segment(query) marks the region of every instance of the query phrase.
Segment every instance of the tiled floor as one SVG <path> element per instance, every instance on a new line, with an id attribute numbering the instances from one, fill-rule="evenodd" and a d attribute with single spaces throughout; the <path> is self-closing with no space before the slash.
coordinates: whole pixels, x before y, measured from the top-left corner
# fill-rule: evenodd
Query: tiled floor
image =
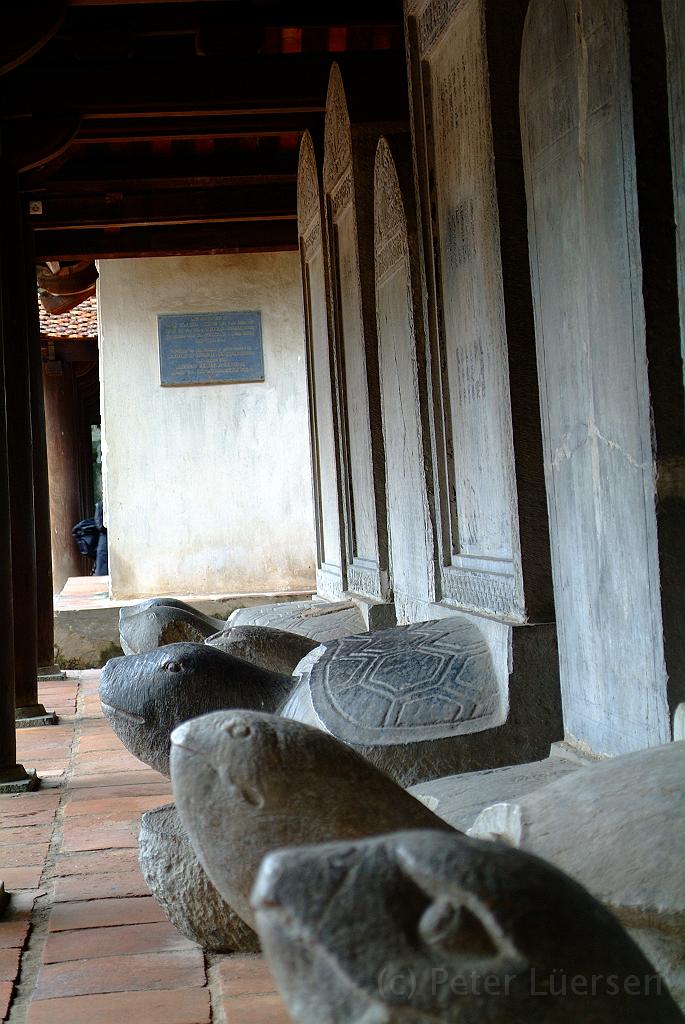
<path id="1" fill-rule="evenodd" d="M 41 685 L 40 700 L 60 715 L 58 726 L 18 730 L 18 759 L 28 768 L 36 768 L 44 781 L 41 790 L 31 794 L 0 797 L 0 876 L 13 899 L 0 924 L 0 1020 L 16 1024 L 116 1024 L 126 1017 L 148 1024 L 284 1024 L 289 1021 L 263 961 L 259 957 L 208 956 L 174 929 L 147 890 L 137 862 L 137 826 L 141 812 L 170 800 L 170 782 L 128 754 L 102 717 L 97 694 L 97 672 L 72 673 L 66 681 Z"/>

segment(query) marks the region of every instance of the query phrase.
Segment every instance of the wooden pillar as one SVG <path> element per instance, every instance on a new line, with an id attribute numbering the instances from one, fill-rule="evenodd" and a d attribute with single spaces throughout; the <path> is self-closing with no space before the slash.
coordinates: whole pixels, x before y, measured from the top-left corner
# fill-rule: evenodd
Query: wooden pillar
<path id="1" fill-rule="evenodd" d="M 52 572 L 55 593 L 61 591 L 68 577 L 84 575 L 82 560 L 71 534 L 72 526 L 84 517 L 81 496 L 81 454 L 82 442 L 79 419 L 77 388 L 72 364 L 56 359 L 48 359 L 43 366 L 47 449 L 49 476 L 50 513 L 52 537 Z"/>
<path id="2" fill-rule="evenodd" d="M 39 319 L 32 230 L 25 230 L 24 237 L 28 357 L 32 438 L 32 448 L 37 598 L 37 653 L 38 675 L 42 678 L 61 678 L 62 674 L 54 662 L 54 622 L 51 533 L 46 427 Z"/>
<path id="3" fill-rule="evenodd" d="M 35 775 L 29 775 L 22 766 L 16 762 L 16 744 L 14 702 L 14 640 L 11 533 L 9 494 L 7 433 L 4 401 L 0 401 L 0 793 L 25 788 L 34 788 L 36 784 Z M 5 339 L 4 286 L 0 291 L 0 396 L 5 396 L 5 364 L 3 352 Z M 5 248 L 2 244 L 4 229 L 0 239 L 0 272 L 3 282 L 6 271 Z"/>
<path id="4" fill-rule="evenodd" d="M 17 723 L 21 725 L 47 724 L 56 721 L 37 700 L 37 591 L 30 377 L 29 340 L 26 294 L 26 265 L 21 210 L 15 172 L 7 161 L 3 161 L 0 176 L 0 219 L 3 225 L 1 244 L 3 272 L 2 279 L 2 310 L 6 377 L 8 384 L 6 393 L 14 626 L 15 702 Z"/>

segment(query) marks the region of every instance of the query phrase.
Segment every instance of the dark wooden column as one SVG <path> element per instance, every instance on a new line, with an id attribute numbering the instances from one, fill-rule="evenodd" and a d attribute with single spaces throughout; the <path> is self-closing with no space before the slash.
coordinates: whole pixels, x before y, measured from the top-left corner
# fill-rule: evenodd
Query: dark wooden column
<path id="1" fill-rule="evenodd" d="M 17 725 L 48 724 L 57 720 L 38 702 L 37 683 L 37 592 L 31 409 L 29 338 L 26 293 L 27 289 L 25 247 L 20 201 L 13 168 L 6 159 L 0 162 L 0 223 L 4 226 L 0 243 L 0 259 L 2 263 L 2 310 L 5 368 L 7 383 L 6 400 L 11 534 L 14 626 L 15 701 Z"/>
<path id="2" fill-rule="evenodd" d="M 4 348 L 5 322 L 3 301 L 4 287 L 0 291 L 0 793 L 25 788 L 34 788 L 37 783 L 35 775 L 29 775 L 22 766 L 16 762 L 14 654 L 12 563 L 7 436 L 4 395 L 6 391 L 5 384 Z M 6 265 L 3 258 L 5 250 L 2 241 L 5 226 L 4 222 L 0 234 L 0 280 L 4 280 Z"/>
<path id="3" fill-rule="evenodd" d="M 29 226 L 24 232 L 25 250 L 25 269 L 30 399 L 32 434 L 32 447 L 37 597 L 37 654 L 38 674 L 40 678 L 62 678 L 62 674 L 54 662 L 54 619 L 52 563 L 52 539 L 50 513 L 46 427 L 39 317 L 36 283 L 33 233 Z"/>

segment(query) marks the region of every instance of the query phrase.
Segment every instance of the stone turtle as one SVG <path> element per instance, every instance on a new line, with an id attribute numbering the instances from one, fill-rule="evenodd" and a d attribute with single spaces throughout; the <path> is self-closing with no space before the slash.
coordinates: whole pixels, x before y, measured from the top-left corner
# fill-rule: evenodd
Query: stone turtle
<path id="1" fill-rule="evenodd" d="M 226 628 L 206 638 L 204 642 L 225 652 L 272 672 L 291 675 L 302 659 L 311 651 L 319 646 L 318 641 L 290 632 L 272 627 L 251 625 L 240 625 Z"/>
<path id="2" fill-rule="evenodd" d="M 278 847 L 371 835 L 407 828 L 452 829 L 417 800 L 346 745 L 320 730 L 271 714 L 234 710 L 209 714 L 185 723 L 173 732 L 170 763 L 173 791 L 180 819 L 207 874 L 228 904 L 249 924 L 253 925 L 249 896 L 262 856 Z"/>
<path id="3" fill-rule="evenodd" d="M 276 851 L 263 860 L 251 898 L 264 952 L 292 1019 L 300 1024 L 565 1024 L 682 1024 L 683 1018 L 661 978 L 620 924 L 582 887 L 542 859 L 498 844 L 476 841 L 453 832 L 414 831 L 375 838 Z"/>
<path id="4" fill-rule="evenodd" d="M 175 805 L 167 804 L 143 814 L 138 838 L 140 867 L 147 886 L 172 924 L 185 936 L 206 949 L 216 952 L 257 952 L 259 947 L 258 937 L 224 901 L 205 873 L 196 856 L 189 839 L 179 820 Z"/>
<path id="5" fill-rule="evenodd" d="M 271 690 L 265 669 L 256 688 L 245 686 L 245 662 L 238 659 L 222 661 L 218 648 L 205 658 L 199 645 L 188 664 L 188 674 L 195 671 L 203 680 L 202 686 L 184 674 L 159 673 L 160 663 L 153 652 L 116 663 L 116 674 L 109 663 L 102 675 L 111 695 L 102 699 L 129 715 L 129 722 L 120 724 L 118 734 L 130 749 L 144 760 L 140 745 L 140 728 L 134 733 L 138 748 L 130 746 L 129 726 L 142 685 L 156 692 L 161 707 L 185 700 L 185 687 L 223 693 L 226 701 L 193 710 L 186 717 L 223 707 L 264 710 L 317 727 L 345 741 L 404 785 L 467 769 L 486 767 L 522 759 L 520 735 L 503 724 L 506 716 L 488 646 L 478 628 L 463 617 L 453 616 L 439 620 L 386 629 L 330 641 L 311 650 L 295 668 L 295 678 L 284 684 L 284 675 L 274 675 Z M 153 715 L 146 715 L 144 729 L 165 733 L 171 720 L 169 713 L 156 727 Z M 288 642 L 292 655 L 298 643 L 311 643 L 301 639 Z M 183 721 L 180 708 L 173 718 L 176 724 Z M 165 734 L 155 741 L 156 747 L 165 745 Z"/>
<path id="6" fill-rule="evenodd" d="M 163 647 L 140 655 L 115 658 L 106 663 L 100 678 L 100 696 L 104 715 L 118 737 L 135 756 L 165 775 L 169 775 L 169 744 L 172 730 L 186 720 L 218 709 L 235 706 L 274 710 L 280 707 L 297 682 L 291 677 L 266 671 L 205 644 L 180 643 Z"/>
<path id="7" fill-rule="evenodd" d="M 168 644 L 184 641 L 198 643 L 225 627 L 224 620 L 208 616 L 182 601 L 170 598 L 155 598 L 135 605 L 121 607 L 119 615 L 119 630 L 121 647 L 126 655 L 134 655 L 146 652 Z"/>

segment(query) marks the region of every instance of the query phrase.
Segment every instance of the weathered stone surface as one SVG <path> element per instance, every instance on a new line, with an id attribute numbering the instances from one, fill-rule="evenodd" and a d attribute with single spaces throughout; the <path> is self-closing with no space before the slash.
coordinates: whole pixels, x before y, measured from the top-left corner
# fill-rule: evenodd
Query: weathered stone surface
<path id="1" fill-rule="evenodd" d="M 356 633 L 365 632 L 367 628 L 359 608 L 352 602 L 329 603 L 321 601 L 303 601 L 286 604 L 275 604 L 239 609 L 232 613 L 227 622 L 226 626 L 249 625 L 270 626 L 314 639 L 321 643 Z"/>
<path id="2" fill-rule="evenodd" d="M 417 800 L 341 742 L 319 730 L 273 715 L 242 711 L 228 711 L 207 715 L 181 725 L 172 735 L 171 774 L 174 794 L 180 817 L 205 870 L 221 894 L 249 925 L 253 923 L 248 897 L 263 855 L 278 847 L 372 835 L 404 828 L 450 828 Z"/>
<path id="3" fill-rule="evenodd" d="M 342 353 L 342 390 L 345 405 L 340 424 L 343 437 L 341 446 L 348 454 L 345 468 L 347 508 L 346 538 L 347 590 L 381 601 L 389 598 L 389 570 L 385 497 L 385 463 L 381 425 L 374 284 L 373 245 L 373 161 L 376 143 L 383 132 L 383 125 L 353 125 L 339 66 L 332 64 L 326 100 L 323 175 L 332 276 L 336 284 L 334 294 L 336 341 Z"/>
<path id="4" fill-rule="evenodd" d="M 272 627 L 249 625 L 228 627 L 206 638 L 205 643 L 235 657 L 243 659 L 265 670 L 287 675 L 292 673 L 298 664 L 309 652 L 317 647 L 319 642 L 301 635 Z"/>
<path id="5" fill-rule="evenodd" d="M 119 625 L 121 646 L 126 656 L 144 653 L 165 645 L 180 642 L 202 643 L 205 638 L 223 628 L 225 624 L 223 620 L 207 616 L 181 601 L 173 599 L 159 598 L 143 602 L 137 605 L 121 607 L 119 617 Z"/>
<path id="6" fill-rule="evenodd" d="M 659 566 L 654 435 L 646 348 L 627 11 L 623 0 L 600 0 L 576 7 L 567 0 L 533 0 L 528 9 L 521 59 L 521 123 L 528 203 L 530 255 L 541 389 L 543 435 L 565 727 L 567 732 L 600 754 L 617 755 L 670 739 Z"/>
<path id="7" fill-rule="evenodd" d="M 199 862 L 188 837 L 179 820 L 175 805 L 168 804 L 143 814 L 138 840 L 140 866 L 147 885 L 169 920 L 183 935 L 209 950 L 222 953 L 237 951 L 256 952 L 259 948 L 259 941 L 256 935 L 224 901 L 210 881 Z"/>
<path id="8" fill-rule="evenodd" d="M 416 830 L 379 838 L 277 851 L 263 861 L 252 896 L 256 922 L 268 961 L 291 1017 L 300 1024 L 452 1024 L 530 1022 L 569 1024 L 642 1024 L 683 1022 L 681 1014 L 650 963 L 612 915 L 578 884 L 544 861 L 504 846 L 474 841 L 460 835 Z"/>
<path id="9" fill-rule="evenodd" d="M 579 758 L 573 759 L 553 750 L 551 756 L 541 761 L 438 778 L 410 787 L 409 791 L 449 824 L 462 831 L 467 831 L 474 823 L 480 813 L 494 802 L 520 798 L 579 769 L 584 762 Z"/>
<path id="10" fill-rule="evenodd" d="M 430 617 L 425 608 L 436 599 L 436 571 L 435 525 L 431 500 L 433 485 L 430 443 L 429 406 L 426 375 L 428 362 L 413 202 L 405 204 L 401 183 L 412 190 L 410 140 L 381 138 L 377 146 L 374 174 L 374 242 L 381 409 L 386 463 L 386 502 L 390 551 L 391 587 L 399 622 Z"/>
<path id="11" fill-rule="evenodd" d="M 327 730 L 357 749 L 363 756 L 403 785 L 458 772 L 508 764 L 537 756 L 532 751 L 540 737 L 549 736 L 549 707 L 539 694 L 515 694 L 508 711 L 495 677 L 487 644 L 477 627 L 465 617 L 451 616 L 444 619 L 344 638 L 312 652 L 296 669 L 302 681 L 283 706 L 282 715 Z M 548 745 L 536 751 L 539 757 L 548 750 Z"/>
<path id="12" fill-rule="evenodd" d="M 435 0 L 407 0 L 407 10 L 416 29 L 408 37 L 416 107 L 414 114 L 424 251 L 428 277 L 428 302 L 433 304 L 433 346 L 438 532 L 442 597 L 460 607 L 519 622 L 525 619 L 530 595 L 525 595 L 516 482 L 519 468 L 529 480 L 534 465 L 515 465 L 509 344 L 518 345 L 518 338 L 508 338 L 502 259 L 500 215 L 490 84 L 489 50 L 497 44 L 487 38 L 485 0 L 468 0 L 448 4 Z M 532 349 L 532 317 L 518 315 L 515 321 Z M 540 513 L 538 534 L 546 530 L 545 516 Z M 524 277 L 508 293 L 528 287 Z M 519 62 L 513 43 L 510 63 Z M 504 10 L 498 13 L 498 23 L 508 17 Z M 506 194 L 509 211 L 513 200 L 508 189 Z M 525 381 L 530 403 L 530 374 Z M 542 478 L 540 460 L 536 472 Z"/>
<path id="13" fill-rule="evenodd" d="M 314 143 L 310 132 L 305 132 L 301 141 L 298 165 L 297 200 L 299 246 L 303 269 L 302 277 L 307 355 L 311 448 L 315 497 L 314 506 L 317 541 L 317 593 L 330 599 L 340 599 L 346 588 L 344 537 L 342 456 L 340 448 L 340 372 L 335 347 L 327 227 L 322 208 L 322 193 Z"/>
<path id="14" fill-rule="evenodd" d="M 220 708 L 244 706 L 269 710 L 278 709 L 296 682 L 292 678 L 271 673 L 207 645 L 187 643 L 171 645 L 139 655 L 113 659 L 107 663 L 100 677 L 100 696 L 104 714 L 117 735 L 133 754 L 163 774 L 169 775 L 169 738 L 172 730 L 186 720 Z"/>
<path id="15" fill-rule="evenodd" d="M 660 947 L 660 965 L 674 991 L 685 1005 L 685 834 L 683 823 L 685 816 L 685 742 L 677 742 L 598 763 L 549 784 L 516 800 L 492 805 L 480 814 L 469 833 L 476 836 L 499 838 L 546 858 L 575 878 L 615 912 L 625 925 L 641 930 L 635 934 L 650 955 L 656 946 Z"/>

